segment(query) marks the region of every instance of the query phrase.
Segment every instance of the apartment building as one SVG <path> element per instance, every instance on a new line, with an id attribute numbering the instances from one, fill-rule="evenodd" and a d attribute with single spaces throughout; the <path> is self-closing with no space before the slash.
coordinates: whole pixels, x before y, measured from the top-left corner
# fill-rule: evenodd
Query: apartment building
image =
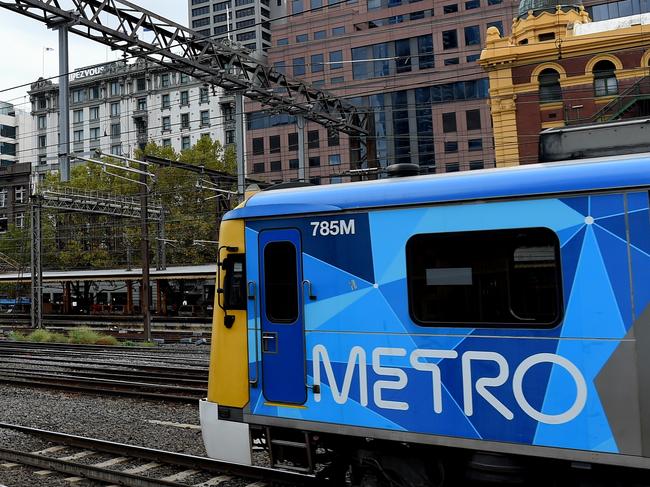
<path id="1" fill-rule="evenodd" d="M 234 127 L 232 121 L 231 99 L 222 97 L 222 90 L 204 85 L 182 73 L 170 72 L 160 67 L 141 61 L 129 64 L 121 61 L 77 70 L 70 77 L 70 127 L 71 151 L 80 155 L 92 155 L 97 148 L 106 153 L 131 156 L 140 143 L 152 141 L 164 146 L 171 146 L 178 151 L 189 148 L 205 135 L 226 144 L 234 142 Z M 32 106 L 31 114 L 35 122 L 36 129 L 30 134 L 34 147 L 25 157 L 31 161 L 37 173 L 44 173 L 57 167 L 58 143 L 58 85 L 48 80 L 39 80 L 31 86 L 29 93 Z"/>

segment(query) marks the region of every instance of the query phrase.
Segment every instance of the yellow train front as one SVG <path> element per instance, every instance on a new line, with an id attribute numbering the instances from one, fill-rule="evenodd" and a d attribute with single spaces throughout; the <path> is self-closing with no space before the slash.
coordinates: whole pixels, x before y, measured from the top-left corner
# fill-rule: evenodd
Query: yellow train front
<path id="1" fill-rule="evenodd" d="M 562 485 L 648 485 L 650 465 L 650 402 L 648 350 L 650 343 L 650 269 L 650 155 L 624 157 L 437 176 L 426 176 L 259 192 L 224 217 L 220 233 L 218 289 L 214 316 L 208 397 L 200 405 L 204 441 L 209 457 L 250 464 L 252 444 L 266 447 L 274 467 L 310 472 L 319 471 L 335 485 L 369 486 L 398 485 L 406 486 L 491 484 Z"/>

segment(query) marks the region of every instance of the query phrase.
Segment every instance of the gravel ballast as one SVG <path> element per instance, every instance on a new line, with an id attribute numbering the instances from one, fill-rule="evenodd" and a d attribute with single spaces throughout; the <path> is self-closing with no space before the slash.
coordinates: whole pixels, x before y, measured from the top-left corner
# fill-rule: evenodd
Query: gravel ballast
<path id="1" fill-rule="evenodd" d="M 198 404 L 187 404 L 137 399 L 125 397 L 60 391 L 43 388 L 32 388 L 0 383 L 0 422 L 15 424 L 83 436 L 194 455 L 205 456 L 205 451 L 201 437 Z M 53 487 L 72 485 L 64 480 L 67 476 L 57 474 L 41 477 L 33 474 L 38 469 L 21 467 L 7 469 L 0 466 L 0 483 L 10 487 L 35 486 Z M 32 452 L 51 446 L 42 440 L 11 431 L 0 429 L 0 447 Z M 176 424 L 189 426 L 177 428 Z M 77 485 L 89 485 L 85 482 Z"/>

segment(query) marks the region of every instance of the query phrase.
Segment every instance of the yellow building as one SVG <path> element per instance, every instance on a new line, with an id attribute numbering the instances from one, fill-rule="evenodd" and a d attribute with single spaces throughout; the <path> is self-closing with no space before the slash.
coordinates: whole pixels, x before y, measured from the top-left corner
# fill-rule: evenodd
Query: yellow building
<path id="1" fill-rule="evenodd" d="M 650 115 L 650 82 L 649 73 L 650 51 L 650 13 L 592 23 L 582 5 L 559 5 L 551 0 L 523 0 L 520 5 L 518 18 L 514 19 L 511 36 L 504 38 L 495 26 L 488 29 L 485 44 L 479 62 L 489 75 L 491 111 L 493 122 L 496 165 L 501 167 L 540 162 L 540 131 L 550 128 L 599 123 Z"/>

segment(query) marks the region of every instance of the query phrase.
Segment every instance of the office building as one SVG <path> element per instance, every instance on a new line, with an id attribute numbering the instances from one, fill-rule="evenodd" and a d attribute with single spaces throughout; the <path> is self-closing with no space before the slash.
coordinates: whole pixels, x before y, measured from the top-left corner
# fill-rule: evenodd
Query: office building
<path id="1" fill-rule="evenodd" d="M 21 228 L 25 225 L 25 216 L 28 210 L 29 197 L 30 167 L 29 163 L 21 163 L 23 145 L 19 143 L 19 135 L 30 130 L 30 116 L 17 110 L 10 103 L 0 102 L 0 233 L 6 232 L 12 225 Z"/>
<path id="2" fill-rule="evenodd" d="M 450 0 L 446 2 L 393 0 L 352 0 L 345 1 L 289 0 L 283 12 L 272 11 L 272 46 L 268 51 L 268 64 L 292 77 L 301 79 L 367 109 L 374 116 L 377 162 L 380 167 L 405 162 L 420 164 L 421 172 L 441 173 L 495 167 L 495 157 L 487 75 L 478 62 L 488 29 L 506 39 L 511 35 L 512 23 L 517 16 L 519 2 L 510 0 Z M 263 111 L 259 104 L 249 102 L 246 106 L 248 131 L 247 138 L 248 171 L 254 175 L 274 181 L 297 179 L 297 129 L 294 117 L 271 111 Z M 359 154 L 350 154 L 349 137 L 330 133 L 321 126 L 310 123 L 305 130 L 307 178 L 313 183 L 347 181 L 346 170 L 357 169 Z M 584 4 L 597 20 L 618 17 L 627 12 L 646 12 L 650 5 L 647 0 L 626 0 L 611 2 L 588 0 Z"/>
<path id="3" fill-rule="evenodd" d="M 282 4 L 287 0 L 273 0 L 274 6 L 270 7 L 270 0 L 188 0 L 189 18 L 189 26 L 199 34 L 210 37 L 217 40 L 234 41 L 256 53 L 264 60 L 266 50 L 271 46 L 271 37 L 270 26 L 268 22 L 271 17 L 279 17 L 283 9 Z"/>
<path id="4" fill-rule="evenodd" d="M 486 31 L 490 26 L 507 35 L 518 3 L 509 0 L 452 0 L 448 2 L 387 0 L 332 2 L 325 8 L 322 0 L 290 0 L 288 7 L 290 18 L 272 22 L 273 46 L 268 50 L 269 63 L 289 76 L 303 79 L 339 97 L 343 97 L 373 113 L 378 164 L 382 167 L 395 163 L 417 163 L 424 172 L 449 172 L 495 166 L 491 134 L 487 76 L 477 63 Z M 297 129 L 292 117 L 261 112 L 256 104 L 247 104 L 249 172 L 273 180 L 297 178 Z M 346 170 L 357 167 L 353 156 L 351 161 L 349 137 L 330 133 L 321 126 L 309 123 L 305 131 L 308 179 L 313 183 L 339 182 L 349 180 L 341 177 Z"/>

